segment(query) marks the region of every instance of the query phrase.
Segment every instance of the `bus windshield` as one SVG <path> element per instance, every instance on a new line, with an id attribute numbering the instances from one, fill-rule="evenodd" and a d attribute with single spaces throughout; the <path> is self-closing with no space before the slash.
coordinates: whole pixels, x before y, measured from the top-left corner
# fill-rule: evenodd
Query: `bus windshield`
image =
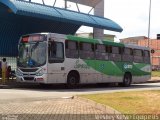
<path id="1" fill-rule="evenodd" d="M 19 52 L 18 63 L 17 63 L 19 67 L 39 67 L 45 64 L 46 62 L 46 50 L 47 46 L 46 42 L 29 42 L 27 43 L 20 43 L 19 46 Z"/>

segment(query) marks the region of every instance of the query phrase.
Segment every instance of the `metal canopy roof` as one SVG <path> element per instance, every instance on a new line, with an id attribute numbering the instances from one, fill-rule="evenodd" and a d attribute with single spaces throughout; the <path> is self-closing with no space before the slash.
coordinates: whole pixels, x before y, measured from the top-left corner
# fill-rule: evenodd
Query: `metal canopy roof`
<path id="1" fill-rule="evenodd" d="M 9 56 L 16 56 L 17 54 L 17 46 L 19 37 L 24 34 L 42 32 L 51 32 L 65 34 L 75 34 L 75 33 L 79 28 L 81 25 L 93 27 L 110 30 L 120 32 L 122 31 L 122 28 L 116 23 L 109 19 L 95 16 L 91 15 L 63 9 L 53 7 L 35 3 L 31 3 L 26 1 L 16 0 L 0 0 L 0 51 L 0 55 Z"/>
<path id="2" fill-rule="evenodd" d="M 94 7 L 102 0 L 66 0 L 68 1 L 81 4 L 92 7 Z"/>
<path id="3" fill-rule="evenodd" d="M 57 8 L 49 6 L 47 6 L 35 3 L 31 3 L 19 0 L 1 0 L 1 2 L 5 4 L 7 6 L 17 15 L 21 15 L 31 17 L 48 20 L 52 20 L 54 23 L 54 21 L 73 24 L 77 26 L 82 26 L 82 25 L 99 28 L 114 31 L 121 32 L 122 30 L 122 29 L 118 24 L 111 20 L 106 18 L 95 16 L 87 14 L 77 12 L 64 9 Z M 71 26 L 70 29 L 72 29 Z"/>

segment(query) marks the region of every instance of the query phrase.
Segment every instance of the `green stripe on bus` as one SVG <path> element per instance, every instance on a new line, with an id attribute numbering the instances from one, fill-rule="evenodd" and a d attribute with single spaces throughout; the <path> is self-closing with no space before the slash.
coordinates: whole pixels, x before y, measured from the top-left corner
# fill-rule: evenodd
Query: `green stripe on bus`
<path id="1" fill-rule="evenodd" d="M 137 64 L 136 65 L 132 63 L 122 62 L 115 62 L 109 61 L 93 60 L 84 60 L 85 63 L 90 67 L 97 71 L 106 75 L 121 76 L 123 76 L 125 72 L 131 72 L 131 74 L 137 76 L 146 75 L 150 75 L 150 72 L 146 72 L 140 69 L 142 68 L 148 65 L 148 64 L 141 63 Z M 124 66 L 124 64 L 129 64 L 133 67 L 131 68 L 125 69 Z"/>
<path id="2" fill-rule="evenodd" d="M 84 38 L 70 35 L 68 35 L 67 38 L 69 40 L 77 41 L 82 42 L 95 43 L 97 43 L 98 45 L 99 41 L 101 41 L 104 45 L 108 45 L 120 47 L 124 47 L 125 45 L 121 43 L 118 43 L 106 40 L 99 40 L 90 38 Z"/>
<path id="3" fill-rule="evenodd" d="M 98 45 L 99 41 L 98 40 L 89 38 L 75 37 L 77 36 L 68 35 L 67 38 L 69 40 L 81 42 L 85 42 L 92 43 L 97 43 Z"/>
<path id="4" fill-rule="evenodd" d="M 108 45 L 120 47 L 124 47 L 124 44 L 120 43 L 113 42 L 109 41 L 102 41 L 104 45 Z"/>

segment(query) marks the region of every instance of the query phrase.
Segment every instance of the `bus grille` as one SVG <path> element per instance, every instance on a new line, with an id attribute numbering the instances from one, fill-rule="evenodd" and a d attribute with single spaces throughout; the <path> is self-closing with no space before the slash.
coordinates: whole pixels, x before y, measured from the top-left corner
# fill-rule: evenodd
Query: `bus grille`
<path id="1" fill-rule="evenodd" d="M 21 71 L 24 72 L 36 72 L 38 69 L 37 68 L 33 69 L 24 69 L 20 68 Z"/>
<path id="2" fill-rule="evenodd" d="M 34 80 L 34 77 L 24 77 L 24 80 Z"/>

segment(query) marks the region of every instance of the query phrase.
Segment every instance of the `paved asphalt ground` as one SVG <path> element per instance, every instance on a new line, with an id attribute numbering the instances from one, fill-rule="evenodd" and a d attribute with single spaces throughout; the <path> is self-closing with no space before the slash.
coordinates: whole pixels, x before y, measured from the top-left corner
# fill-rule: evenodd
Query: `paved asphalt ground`
<path id="1" fill-rule="evenodd" d="M 27 115 L 32 115 L 32 117 L 34 117 L 29 119 L 39 120 L 40 118 L 44 120 L 54 120 L 60 120 L 69 120 L 73 119 L 78 120 L 84 120 L 84 116 L 86 120 L 90 119 L 88 118 L 90 117 L 86 115 L 95 114 L 107 114 L 116 112 L 110 109 L 106 109 L 99 107 L 95 104 L 73 97 L 72 96 L 84 94 L 106 93 L 112 92 L 127 91 L 151 90 L 160 90 L 160 83 L 145 83 L 143 84 L 135 84 L 130 87 L 125 88 L 123 87 L 111 86 L 106 84 L 104 85 L 84 85 L 77 89 L 67 89 L 62 85 L 56 85 L 48 86 L 44 88 L 38 85 L 21 85 L 15 86 L 9 89 L 0 89 L 0 120 L 7 116 L 1 116 L 1 114 L 5 115 L 7 114 L 11 115 L 16 114 L 18 114 L 18 116 L 8 116 L 10 117 L 17 117 L 17 119 L 15 120 L 20 120 L 22 119 L 27 120 L 30 116 Z M 77 116 L 67 116 L 70 114 L 74 114 Z M 56 114 L 58 116 L 53 116 Z M 46 115 L 48 116 L 43 116 Z M 77 118 L 72 118 L 75 117 Z"/>
<path id="2" fill-rule="evenodd" d="M 160 90 L 160 83 L 144 83 L 142 84 L 134 84 L 130 87 L 122 87 L 114 86 L 106 84 L 100 85 L 102 84 L 96 85 L 83 85 L 76 89 L 68 89 L 66 88 L 62 85 L 52 85 L 44 87 L 37 85 L 20 85 L 13 87 L 12 87 L 9 89 L 0 89 L 0 101 L 3 100 L 8 100 L 17 99 L 15 100 L 21 99 L 25 99 L 23 100 L 30 99 L 44 99 L 70 97 L 77 95 L 84 94 L 88 94 L 103 93 L 114 92 L 125 91 L 129 91 L 146 90 Z"/>

